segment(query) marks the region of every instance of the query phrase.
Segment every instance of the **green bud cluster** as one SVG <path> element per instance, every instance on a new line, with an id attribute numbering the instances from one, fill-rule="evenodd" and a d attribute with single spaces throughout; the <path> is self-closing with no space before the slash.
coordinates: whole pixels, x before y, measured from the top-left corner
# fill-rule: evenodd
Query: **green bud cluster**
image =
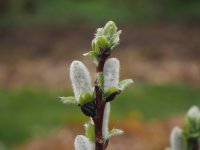
<path id="1" fill-rule="evenodd" d="M 170 138 L 171 144 L 171 148 L 166 149 L 169 150 L 199 150 L 200 148 L 200 111 L 198 107 L 197 106 L 193 106 L 188 112 L 185 118 L 184 125 L 182 129 L 178 127 L 175 127 L 172 132 L 171 135 L 171 140 Z"/>
<path id="2" fill-rule="evenodd" d="M 194 150 L 198 149 L 199 150 L 200 148 L 200 110 L 197 106 L 193 106 L 188 112 L 187 117 L 186 115 L 185 123 L 183 129 L 183 133 L 185 140 L 186 138 L 187 144 L 187 149 L 190 150 Z"/>
<path id="3" fill-rule="evenodd" d="M 117 28 L 116 24 L 112 21 L 109 21 L 104 27 L 100 28 L 98 28 L 96 33 L 95 36 L 95 37 L 92 41 L 92 50 L 87 53 L 83 54 L 85 56 L 90 55 L 88 56 L 92 57 L 93 61 L 97 66 L 99 62 L 99 60 L 100 55 L 105 55 L 105 57 L 108 57 L 110 55 L 111 51 L 115 46 L 119 44 L 119 37 L 121 33 L 121 30 L 118 31 Z"/>
<path id="4" fill-rule="evenodd" d="M 110 49 L 111 49 L 117 45 L 119 44 L 119 35 L 121 34 L 121 30 L 117 31 L 117 28 L 114 22 L 113 21 L 109 21 L 103 28 L 98 28 L 97 30 L 97 34 L 96 32 L 95 37 L 92 41 L 92 50 L 98 52 L 99 54 L 101 50 Z"/>

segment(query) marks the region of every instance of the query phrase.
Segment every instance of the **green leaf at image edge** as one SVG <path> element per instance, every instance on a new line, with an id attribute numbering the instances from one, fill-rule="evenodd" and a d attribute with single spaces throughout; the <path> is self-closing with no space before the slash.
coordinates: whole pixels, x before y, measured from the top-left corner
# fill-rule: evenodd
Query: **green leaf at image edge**
<path id="1" fill-rule="evenodd" d="M 74 96 L 71 96 L 67 97 L 59 97 L 61 102 L 65 104 L 78 104 L 78 103 L 75 98 Z"/>

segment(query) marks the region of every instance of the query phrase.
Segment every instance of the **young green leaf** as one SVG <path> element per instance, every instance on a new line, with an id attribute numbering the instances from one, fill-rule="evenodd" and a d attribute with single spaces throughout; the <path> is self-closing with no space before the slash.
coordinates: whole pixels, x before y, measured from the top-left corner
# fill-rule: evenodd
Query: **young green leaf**
<path id="1" fill-rule="evenodd" d="M 90 51 L 88 52 L 83 54 L 83 56 L 90 56 L 93 60 L 93 61 L 97 66 L 98 64 L 98 57 L 99 55 L 97 51 Z"/>
<path id="2" fill-rule="evenodd" d="M 98 85 L 103 92 L 104 89 L 103 88 L 104 82 L 103 77 L 103 73 L 102 72 L 98 72 L 97 75 L 98 81 Z"/>
<path id="3" fill-rule="evenodd" d="M 133 83 L 133 80 L 131 79 L 126 79 L 119 82 L 119 89 L 123 91 L 123 90 L 131 84 Z"/>
<path id="4" fill-rule="evenodd" d="M 95 33 L 95 38 L 100 37 L 98 36 L 103 36 L 103 33 L 104 29 L 102 28 L 98 28 L 96 34 Z"/>
<path id="5" fill-rule="evenodd" d="M 85 134 L 88 139 L 92 142 L 96 141 L 95 140 L 95 128 L 93 123 L 89 122 L 84 125 L 85 127 Z"/>
<path id="6" fill-rule="evenodd" d="M 82 92 L 84 93 L 81 93 L 79 100 L 79 104 L 82 105 L 93 100 L 92 96 L 88 93 L 86 92 Z"/>
<path id="7" fill-rule="evenodd" d="M 113 136 L 119 135 L 124 133 L 125 132 L 119 129 L 112 129 L 109 133 L 109 138 Z"/>
<path id="8" fill-rule="evenodd" d="M 185 121 L 185 124 L 183 130 L 184 128 L 183 132 L 185 136 L 186 137 L 195 138 L 199 138 L 200 136 L 200 124 L 198 119 L 195 119 L 187 117 Z"/>
<path id="9" fill-rule="evenodd" d="M 108 24 L 107 22 L 103 29 L 103 35 L 107 37 L 107 38 L 109 41 L 111 37 L 112 38 L 113 35 L 117 32 L 117 28 L 115 23 L 113 21 L 109 21 Z"/>
<path id="10" fill-rule="evenodd" d="M 89 52 L 83 54 L 83 56 L 90 56 L 90 53 L 93 51 L 89 51 Z"/>
<path id="11" fill-rule="evenodd" d="M 118 87 L 113 87 L 115 86 L 111 87 L 105 91 L 103 97 L 105 98 L 114 93 L 119 91 Z"/>
<path id="12" fill-rule="evenodd" d="M 121 91 L 117 88 L 119 87 L 111 87 L 105 91 L 103 95 L 103 97 L 106 102 L 111 101 L 119 94 L 120 94 Z"/>
<path id="13" fill-rule="evenodd" d="M 63 102 L 65 104 L 78 104 L 74 96 L 70 96 L 68 97 L 59 97 L 61 102 Z"/>
<path id="14" fill-rule="evenodd" d="M 200 111 L 198 107 L 196 106 L 194 106 L 190 108 L 187 114 L 188 117 L 192 119 L 196 119 L 200 118 Z"/>
<path id="15" fill-rule="evenodd" d="M 88 52 L 83 54 L 83 56 L 87 56 L 96 57 L 98 56 L 98 53 L 95 51 L 90 51 Z"/>
<path id="16" fill-rule="evenodd" d="M 118 32 L 114 34 L 110 41 L 111 47 L 111 49 L 117 45 L 119 44 L 119 39 L 120 41 L 119 37 L 122 32 L 120 29 Z"/>
<path id="17" fill-rule="evenodd" d="M 101 49 L 105 49 L 109 48 L 110 44 L 109 41 L 106 40 L 103 36 L 99 36 L 96 40 L 96 44 L 101 51 Z"/>
<path id="18" fill-rule="evenodd" d="M 95 41 L 97 40 L 93 39 L 92 42 L 92 50 L 95 51 Z"/>

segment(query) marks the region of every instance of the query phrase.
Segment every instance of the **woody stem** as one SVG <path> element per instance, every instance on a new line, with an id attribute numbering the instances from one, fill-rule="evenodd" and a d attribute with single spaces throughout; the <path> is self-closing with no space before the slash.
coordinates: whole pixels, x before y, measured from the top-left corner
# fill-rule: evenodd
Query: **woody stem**
<path id="1" fill-rule="evenodd" d="M 98 80 L 103 80 L 103 78 L 99 79 L 98 76 L 95 82 L 95 86 L 96 102 L 96 114 L 94 118 L 93 116 L 93 119 L 95 127 L 95 149 L 98 150 L 105 150 L 105 149 L 107 145 L 106 144 L 105 145 L 106 141 L 104 141 L 102 134 L 102 130 L 103 118 L 105 106 L 106 102 L 103 99 L 103 85 L 100 86 L 99 84 L 104 82 Z M 99 57 L 99 63 L 96 69 L 97 74 L 100 73 L 104 74 L 103 73 L 103 70 L 106 59 L 109 57 L 110 53 L 110 49 L 105 49 L 107 50 L 102 50 L 102 54 Z"/>

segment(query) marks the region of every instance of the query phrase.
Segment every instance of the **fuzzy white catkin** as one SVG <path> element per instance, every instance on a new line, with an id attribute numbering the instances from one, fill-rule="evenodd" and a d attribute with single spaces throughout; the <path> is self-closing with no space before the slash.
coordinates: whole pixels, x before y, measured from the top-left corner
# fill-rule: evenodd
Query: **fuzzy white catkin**
<path id="1" fill-rule="evenodd" d="M 200 111 L 198 107 L 196 106 L 194 106 L 190 108 L 187 115 L 189 115 L 187 116 L 193 119 L 197 119 L 200 118 Z"/>
<path id="2" fill-rule="evenodd" d="M 103 121 L 102 130 L 102 134 L 104 139 L 108 139 L 109 135 L 109 126 L 108 128 L 109 123 L 110 109 L 110 102 L 107 102 L 105 106 L 104 113 Z"/>
<path id="3" fill-rule="evenodd" d="M 75 97 L 77 101 L 78 102 L 79 102 L 79 98 L 81 94 L 81 93 L 86 92 L 90 93 L 91 95 L 92 93 L 92 88 L 90 75 L 87 68 L 86 67 L 82 62 L 78 61 L 73 61 L 70 67 L 70 76 L 72 84 Z"/>
<path id="4" fill-rule="evenodd" d="M 88 138 L 85 136 L 81 135 L 77 135 L 75 139 L 74 144 L 75 150 L 94 150 L 94 143 L 90 142 Z"/>
<path id="5" fill-rule="evenodd" d="M 171 145 L 172 149 L 173 150 L 186 150 L 186 144 L 182 136 L 182 130 L 178 127 L 174 127 L 171 133 L 170 140 Z"/>
<path id="6" fill-rule="evenodd" d="M 109 58 L 111 59 L 108 59 L 105 63 L 103 71 L 104 79 L 104 89 L 106 90 L 111 87 L 114 86 L 118 86 L 119 80 L 119 74 L 120 64 L 118 59 L 114 58 Z"/>
<path id="7" fill-rule="evenodd" d="M 104 79 L 104 90 L 110 89 L 109 88 L 114 86 L 118 86 L 119 82 L 119 74 L 120 64 L 118 59 L 114 58 L 109 58 L 111 59 L 108 59 L 105 63 L 103 71 Z M 105 106 L 104 113 L 102 129 L 103 138 L 106 139 L 108 138 L 109 134 L 109 130 L 108 123 L 109 125 L 110 108 L 110 102 L 107 102 Z"/>

